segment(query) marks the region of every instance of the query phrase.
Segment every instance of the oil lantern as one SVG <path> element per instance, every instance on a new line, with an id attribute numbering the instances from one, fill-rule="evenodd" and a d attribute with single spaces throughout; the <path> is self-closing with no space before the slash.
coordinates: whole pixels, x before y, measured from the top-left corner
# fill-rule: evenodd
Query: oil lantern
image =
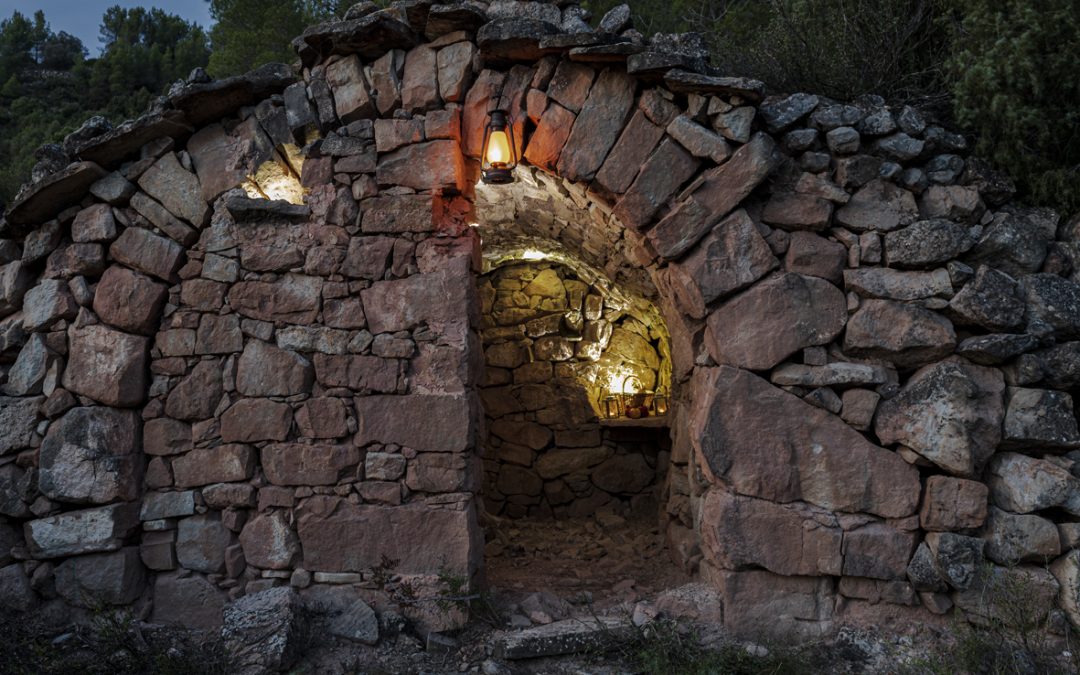
<path id="1" fill-rule="evenodd" d="M 512 126 L 509 120 L 508 113 L 504 110 L 494 110 L 489 113 L 489 120 L 484 132 L 481 171 L 481 178 L 484 183 L 491 184 L 505 184 L 513 182 L 513 170 L 517 163 L 516 149 L 514 145 Z"/>

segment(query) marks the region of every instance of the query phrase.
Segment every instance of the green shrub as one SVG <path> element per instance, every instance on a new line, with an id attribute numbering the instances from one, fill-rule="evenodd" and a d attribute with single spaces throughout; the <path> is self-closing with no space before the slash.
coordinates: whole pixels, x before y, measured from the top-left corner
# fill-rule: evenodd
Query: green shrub
<path id="1" fill-rule="evenodd" d="M 968 0 L 963 7 L 964 16 L 954 35 L 954 51 L 948 63 L 957 121 L 976 135 L 976 152 L 1012 175 L 1030 202 L 1055 207 L 1067 213 L 1080 209 L 1080 71 L 1076 67 L 1080 44 L 1080 5 L 1074 0 Z"/>

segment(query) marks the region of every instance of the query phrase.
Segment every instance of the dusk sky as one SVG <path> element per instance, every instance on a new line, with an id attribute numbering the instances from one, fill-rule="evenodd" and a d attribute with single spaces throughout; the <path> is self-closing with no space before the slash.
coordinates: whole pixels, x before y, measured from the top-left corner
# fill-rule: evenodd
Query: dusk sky
<path id="1" fill-rule="evenodd" d="M 210 24 L 209 3 L 203 0 L 0 0 L 0 20 L 9 18 L 15 10 L 31 15 L 39 9 L 44 11 L 46 19 L 55 32 L 65 31 L 80 38 L 92 57 L 100 52 L 99 31 L 101 18 L 107 8 L 117 5 L 124 7 L 155 7 L 197 23 L 208 29 Z"/>

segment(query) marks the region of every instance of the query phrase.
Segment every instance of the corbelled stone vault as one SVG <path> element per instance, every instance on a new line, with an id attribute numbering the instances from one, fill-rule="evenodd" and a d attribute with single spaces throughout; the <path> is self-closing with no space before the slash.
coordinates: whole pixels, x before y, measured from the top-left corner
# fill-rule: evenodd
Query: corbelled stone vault
<path id="1" fill-rule="evenodd" d="M 359 4 L 345 20 L 312 27 L 295 41 L 300 66 L 271 65 L 219 82 L 196 72 L 142 117 L 113 128 L 96 119 L 64 140 L 69 164 L 27 186 L 5 213 L 0 249 L 0 604 L 22 612 L 132 605 L 155 621 L 216 627 L 227 602 L 276 586 L 345 588 L 378 608 L 387 570 L 424 595 L 448 574 L 483 584 L 482 515 L 557 517 L 613 503 L 653 504 L 673 562 L 716 588 L 727 627 L 751 635 L 820 636 L 847 622 L 928 621 L 939 614 L 986 617 L 985 585 L 998 576 L 1022 577 L 1080 629 L 1080 440 L 1072 395 L 1080 381 L 1080 221 L 1011 202 L 1011 183 L 965 152 L 966 139 L 871 97 L 849 105 L 806 94 L 768 96 L 760 82 L 717 75 L 694 36 L 641 36 L 616 12 L 592 29 L 573 3 L 400 1 L 383 10 Z M 555 379 L 603 394 L 603 368 L 630 367 L 648 390 L 668 392 L 670 443 L 647 459 L 605 444 L 597 404 L 562 414 Z M 494 108 L 508 110 L 521 162 L 510 185 L 478 185 L 482 132 Z M 427 614 L 411 604 L 412 619 L 445 626 L 464 617 Z"/>

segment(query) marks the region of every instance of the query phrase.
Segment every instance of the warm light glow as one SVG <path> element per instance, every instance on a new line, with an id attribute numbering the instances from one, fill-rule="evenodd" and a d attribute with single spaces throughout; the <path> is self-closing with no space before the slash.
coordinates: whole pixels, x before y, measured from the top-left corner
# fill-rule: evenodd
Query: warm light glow
<path id="1" fill-rule="evenodd" d="M 510 149 L 509 139 L 505 129 L 495 129 L 490 132 L 487 149 L 486 160 L 492 167 L 499 168 L 507 165 L 512 160 Z"/>
<path id="2" fill-rule="evenodd" d="M 253 176 L 249 176 L 242 186 L 249 197 L 276 200 L 284 200 L 294 204 L 303 204 L 304 191 L 300 182 L 284 161 L 269 160 L 260 165 Z"/>
<path id="3" fill-rule="evenodd" d="M 626 377 L 623 382 L 622 389 L 622 394 L 633 394 L 642 393 L 643 389 L 641 381 L 637 375 L 631 374 Z"/>
<path id="4" fill-rule="evenodd" d="M 626 391 L 625 388 L 628 380 L 636 380 L 640 386 L 640 381 L 629 367 L 619 366 L 609 371 L 607 375 L 606 388 L 607 391 L 614 394 L 637 393 L 633 391 Z"/>

